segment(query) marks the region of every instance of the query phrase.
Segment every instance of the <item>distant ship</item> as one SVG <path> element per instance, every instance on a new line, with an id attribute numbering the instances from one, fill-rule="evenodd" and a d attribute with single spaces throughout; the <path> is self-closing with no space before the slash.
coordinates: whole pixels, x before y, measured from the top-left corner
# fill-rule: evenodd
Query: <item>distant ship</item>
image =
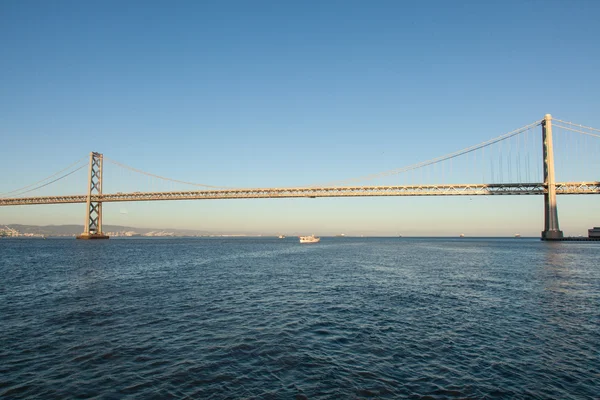
<path id="1" fill-rule="evenodd" d="M 320 240 L 320 238 L 313 235 L 309 235 L 311 236 L 300 236 L 300 243 L 318 243 Z"/>
<path id="2" fill-rule="evenodd" d="M 286 236 L 281 234 L 277 237 L 280 239 L 285 239 L 286 237 Z"/>
<path id="3" fill-rule="evenodd" d="M 517 233 L 513 236 L 516 238 L 521 238 L 521 235 L 518 233 Z"/>
<path id="4" fill-rule="evenodd" d="M 458 236 L 461 238 L 465 237 L 466 236 L 462 233 Z"/>
<path id="5" fill-rule="evenodd" d="M 345 234 L 343 233 L 339 234 L 336 234 L 335 237 L 345 237 Z"/>

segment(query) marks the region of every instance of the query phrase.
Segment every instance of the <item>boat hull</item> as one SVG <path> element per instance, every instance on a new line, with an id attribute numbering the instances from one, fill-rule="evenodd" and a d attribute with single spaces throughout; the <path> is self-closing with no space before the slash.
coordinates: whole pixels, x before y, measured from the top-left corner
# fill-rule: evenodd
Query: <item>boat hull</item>
<path id="1" fill-rule="evenodd" d="M 319 237 L 311 236 L 301 236 L 300 239 L 300 243 L 305 244 L 313 243 L 317 243 L 321 240 L 320 239 Z"/>

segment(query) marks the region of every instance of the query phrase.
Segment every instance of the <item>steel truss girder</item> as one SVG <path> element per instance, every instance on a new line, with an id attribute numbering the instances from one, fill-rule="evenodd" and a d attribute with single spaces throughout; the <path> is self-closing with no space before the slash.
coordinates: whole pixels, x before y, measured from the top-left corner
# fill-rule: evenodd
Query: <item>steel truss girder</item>
<path id="1" fill-rule="evenodd" d="M 542 195 L 548 192 L 544 183 L 524 183 L 522 184 L 473 184 L 439 185 L 383 186 L 323 187 L 287 188 L 268 188 L 192 191 L 160 192 L 144 192 L 105 194 L 91 194 L 90 202 L 97 207 L 89 209 L 98 216 L 98 204 L 105 202 L 151 201 L 182 200 L 271 198 L 305 198 L 328 197 L 366 197 L 389 196 L 467 196 L 490 195 Z M 64 196 L 52 196 L 21 198 L 10 198 L 0 199 L 0 206 L 46 204 L 86 203 L 88 195 L 66 195 Z M 600 194 L 600 182 L 564 182 L 555 184 L 556 194 L 564 195 L 569 194 Z"/>

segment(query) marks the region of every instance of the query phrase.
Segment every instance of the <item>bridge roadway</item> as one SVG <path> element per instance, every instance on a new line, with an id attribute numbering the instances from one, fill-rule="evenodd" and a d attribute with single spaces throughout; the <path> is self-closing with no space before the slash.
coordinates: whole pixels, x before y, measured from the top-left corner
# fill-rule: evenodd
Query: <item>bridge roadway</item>
<path id="1" fill-rule="evenodd" d="M 386 186 L 319 187 L 275 188 L 238 189 L 191 191 L 118 193 L 97 195 L 92 195 L 91 200 L 95 202 L 119 202 L 173 200 L 220 199 L 278 198 L 353 197 L 392 196 L 466 196 L 489 195 L 542 195 L 548 191 L 543 183 L 527 183 L 515 184 L 507 183 L 505 184 L 462 184 L 440 185 Z M 0 206 L 75 203 L 86 203 L 87 195 L 64 195 L 62 196 L 48 196 L 21 198 L 0 198 Z M 556 184 L 556 194 L 600 194 L 600 182 L 565 182 Z"/>

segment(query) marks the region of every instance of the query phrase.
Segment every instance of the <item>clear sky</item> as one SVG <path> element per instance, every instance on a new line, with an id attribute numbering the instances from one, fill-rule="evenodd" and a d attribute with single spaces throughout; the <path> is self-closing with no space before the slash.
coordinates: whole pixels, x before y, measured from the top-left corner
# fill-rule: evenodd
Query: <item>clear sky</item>
<path id="1" fill-rule="evenodd" d="M 270 187 L 297 186 L 347 179 L 413 164 L 482 142 L 542 118 L 544 114 L 600 128 L 600 26 L 600 2 L 594 1 L 151 1 L 4 1 L 0 4 L 0 193 L 33 183 L 93 151 L 142 170 L 180 180 L 232 187 Z M 403 234 L 538 235 L 543 226 L 543 198 L 514 196 L 498 198 L 400 198 L 244 200 L 105 204 L 104 223 L 130 226 L 296 234 L 305 233 Z M 83 222 L 84 205 L 0 207 L 0 223 L 62 224 Z M 566 234 L 584 234 L 587 228 L 600 225 L 600 196 L 559 197 L 559 217 Z M 85 193 L 84 177 L 55 189 L 64 193 Z M 124 188 L 132 177 L 120 176 Z M 111 186 L 118 188 L 116 171 Z"/>

